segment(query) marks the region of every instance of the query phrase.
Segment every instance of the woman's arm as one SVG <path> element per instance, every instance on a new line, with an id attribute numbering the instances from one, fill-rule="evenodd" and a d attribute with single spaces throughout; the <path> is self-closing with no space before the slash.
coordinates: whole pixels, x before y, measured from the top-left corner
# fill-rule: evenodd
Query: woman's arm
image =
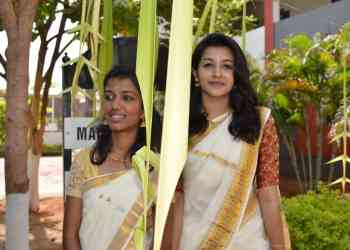
<path id="1" fill-rule="evenodd" d="M 262 213 L 262 215 L 267 235 L 270 241 L 271 247 L 272 250 L 285 250 L 290 249 L 289 238 L 287 233 L 285 236 L 285 229 L 283 223 L 282 213 L 281 208 L 281 201 L 278 186 L 269 186 L 267 187 L 263 187 L 257 190 L 257 195 Z"/>
<path id="2" fill-rule="evenodd" d="M 64 220 L 63 233 L 63 249 L 66 250 L 81 250 L 80 242 L 79 237 L 79 231 L 81 222 L 82 210 L 82 199 L 77 197 L 67 196 L 67 198 L 65 204 Z"/>
<path id="3" fill-rule="evenodd" d="M 263 219 L 267 234 L 271 244 L 272 250 L 290 249 L 290 244 L 287 226 L 283 223 L 280 194 L 278 186 L 279 186 L 279 142 L 276 129 L 273 118 L 270 116 L 265 125 L 261 142 L 259 154 L 257 174 L 257 194 L 261 209 Z"/>
<path id="4" fill-rule="evenodd" d="M 182 191 L 180 192 L 175 192 L 173 201 L 170 207 L 162 241 L 162 243 L 161 250 L 179 250 L 180 248 L 182 230 L 183 222 L 184 198 L 184 195 Z"/>

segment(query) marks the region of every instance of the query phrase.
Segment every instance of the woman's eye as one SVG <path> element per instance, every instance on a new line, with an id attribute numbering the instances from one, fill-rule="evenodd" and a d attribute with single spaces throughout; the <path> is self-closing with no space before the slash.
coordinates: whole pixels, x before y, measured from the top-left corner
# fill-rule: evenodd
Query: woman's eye
<path id="1" fill-rule="evenodd" d="M 105 95 L 105 100 L 110 101 L 114 98 L 113 97 L 112 95 Z"/>
<path id="2" fill-rule="evenodd" d="M 205 68 L 211 67 L 214 65 L 211 63 L 204 63 L 203 66 Z"/>
<path id="3" fill-rule="evenodd" d="M 225 64 L 224 67 L 226 69 L 233 69 L 233 66 L 230 64 Z"/>
<path id="4" fill-rule="evenodd" d="M 133 101 L 135 98 L 133 96 L 127 95 L 123 95 L 122 98 L 124 101 Z"/>

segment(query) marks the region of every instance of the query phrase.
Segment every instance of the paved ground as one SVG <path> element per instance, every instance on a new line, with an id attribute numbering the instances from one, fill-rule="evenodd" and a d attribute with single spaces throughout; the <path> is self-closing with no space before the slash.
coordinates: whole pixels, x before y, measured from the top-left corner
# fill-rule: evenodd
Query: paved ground
<path id="1" fill-rule="evenodd" d="M 41 198 L 52 197 L 61 197 L 63 194 L 63 164 L 62 157 L 42 157 L 40 161 L 39 176 L 39 190 Z M 5 187 L 4 182 L 5 184 L 4 173 L 4 160 L 2 157 L 0 160 L 0 200 L 4 199 L 5 195 Z"/>
<path id="2" fill-rule="evenodd" d="M 62 250 L 62 232 L 63 210 L 63 165 L 61 157 L 42 157 L 40 162 L 39 175 L 39 191 L 41 200 L 40 207 L 40 212 L 37 214 L 31 214 L 30 219 L 30 231 L 29 235 L 30 245 L 30 250 Z M 5 233 L 4 218 L 6 205 L 5 198 L 4 164 L 4 160 L 0 159 L 0 250 L 4 250 L 5 238 Z"/>

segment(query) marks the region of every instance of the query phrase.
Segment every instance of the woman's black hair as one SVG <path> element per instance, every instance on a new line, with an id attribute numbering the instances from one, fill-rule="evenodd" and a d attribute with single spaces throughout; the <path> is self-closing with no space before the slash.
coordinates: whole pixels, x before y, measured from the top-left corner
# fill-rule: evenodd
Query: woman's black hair
<path id="1" fill-rule="evenodd" d="M 100 165 L 105 161 L 112 147 L 112 132 L 109 126 L 102 123 L 96 126 L 97 132 L 97 140 L 92 149 L 90 153 L 90 160 L 93 164 Z M 139 83 L 135 71 L 131 67 L 124 65 L 117 65 L 112 68 L 107 74 L 104 79 L 104 89 L 106 88 L 108 81 L 114 78 L 125 79 L 125 78 L 130 79 L 136 88 L 139 93 L 141 94 Z M 152 133 L 151 144 L 152 149 L 156 152 L 160 152 L 161 125 L 160 115 L 153 109 Z M 146 127 L 139 127 L 137 137 L 135 142 L 130 150 L 131 156 L 138 150 L 146 144 Z"/>
<path id="2" fill-rule="evenodd" d="M 248 143 L 253 144 L 256 142 L 259 136 L 260 128 L 260 119 L 257 107 L 258 103 L 256 94 L 251 86 L 249 76 L 249 71 L 246 59 L 243 52 L 237 43 L 229 37 L 221 33 L 211 33 L 199 42 L 193 53 L 192 60 L 192 69 L 197 70 L 205 50 L 209 47 L 226 47 L 231 50 L 234 62 L 234 73 L 233 77 L 234 81 L 234 86 L 231 91 L 229 104 L 233 112 L 233 117 L 228 129 L 231 135 L 236 139 L 240 139 Z M 206 114 L 203 112 L 201 92 L 200 88 L 195 86 L 194 78 L 192 75 L 191 86 L 190 113 L 189 133 L 191 135 L 203 132 L 208 126 L 208 122 L 206 118 Z"/>

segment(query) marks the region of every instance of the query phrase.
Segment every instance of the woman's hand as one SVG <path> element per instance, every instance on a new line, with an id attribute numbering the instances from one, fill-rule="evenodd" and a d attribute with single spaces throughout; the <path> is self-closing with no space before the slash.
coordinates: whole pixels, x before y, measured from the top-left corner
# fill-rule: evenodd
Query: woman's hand
<path id="1" fill-rule="evenodd" d="M 66 250 L 81 250 L 80 242 L 79 237 L 79 231 L 81 222 L 82 208 L 82 199 L 74 197 L 68 196 L 65 202 L 64 222 L 63 233 L 63 249 Z"/>
<path id="2" fill-rule="evenodd" d="M 278 186 L 267 186 L 257 190 L 257 195 L 261 209 L 264 223 L 267 235 L 270 241 L 271 247 L 272 250 L 287 250 L 291 249 L 289 236 L 288 229 L 284 227 L 284 220 L 281 208 L 281 203 L 280 194 Z"/>

